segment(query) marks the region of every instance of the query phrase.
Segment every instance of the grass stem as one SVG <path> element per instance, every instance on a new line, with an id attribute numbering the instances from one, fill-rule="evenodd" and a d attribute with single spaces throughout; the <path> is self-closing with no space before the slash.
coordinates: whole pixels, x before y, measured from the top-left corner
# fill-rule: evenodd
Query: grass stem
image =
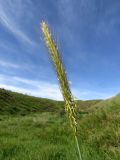
<path id="1" fill-rule="evenodd" d="M 75 140 L 77 148 L 79 160 L 82 160 L 82 158 L 79 145 L 77 136 L 75 136 Z"/>
<path id="2" fill-rule="evenodd" d="M 55 72 L 56 70 L 57 77 L 59 81 L 60 88 L 65 102 L 65 107 L 66 113 L 67 113 L 71 128 L 72 128 L 75 139 L 76 144 L 78 152 L 79 158 L 79 160 L 83 160 L 82 159 L 79 146 L 77 137 L 76 135 L 77 131 L 77 127 L 76 116 L 75 112 L 76 104 L 74 100 L 70 89 L 68 80 L 67 79 L 67 75 L 65 69 L 64 69 L 62 61 L 56 44 L 53 39 L 48 27 L 48 25 L 44 22 L 41 23 L 41 27 L 43 34 L 44 40 L 50 54 L 50 57 L 54 66 Z"/>

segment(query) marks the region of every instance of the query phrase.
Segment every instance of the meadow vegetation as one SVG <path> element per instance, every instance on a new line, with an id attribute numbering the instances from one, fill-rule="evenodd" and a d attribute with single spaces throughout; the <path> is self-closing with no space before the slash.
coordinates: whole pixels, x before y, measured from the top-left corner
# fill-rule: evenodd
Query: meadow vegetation
<path id="1" fill-rule="evenodd" d="M 73 136 L 64 112 L 64 103 L 62 102 L 39 98 L 34 97 L 20 94 L 2 89 L 0 89 L 0 160 L 75 160 L 77 155 L 73 138 Z M 86 160 L 120 160 L 120 96 L 119 94 L 112 98 L 107 100 L 81 101 L 77 101 L 78 105 L 78 112 L 77 116 L 78 130 L 77 134 L 78 138 L 83 159 Z"/>

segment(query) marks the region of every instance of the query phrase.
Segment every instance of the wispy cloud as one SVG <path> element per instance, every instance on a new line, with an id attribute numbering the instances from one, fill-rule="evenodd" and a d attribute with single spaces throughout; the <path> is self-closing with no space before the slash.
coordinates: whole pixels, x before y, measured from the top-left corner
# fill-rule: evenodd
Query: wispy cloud
<path id="1" fill-rule="evenodd" d="M 8 62 L 7 62 L 0 60 L 0 66 L 7 67 L 14 68 L 17 69 L 22 67 L 19 65 Z"/>
<path id="2" fill-rule="evenodd" d="M 0 74 L 0 88 L 3 88 L 18 92 L 26 94 L 35 96 L 40 97 L 48 98 L 58 100 L 63 100 L 58 84 L 54 84 L 49 82 L 41 81 L 31 80 L 19 77 L 12 76 L 8 76 Z M 83 89 L 85 90 L 79 90 L 75 88 L 72 87 L 73 97 L 74 95 L 75 99 L 80 99 L 84 100 L 89 99 L 104 99 L 108 98 L 112 96 L 117 93 L 110 93 L 98 92 L 98 91 Z"/>
<path id="3" fill-rule="evenodd" d="M 24 64 L 18 64 L 14 62 L 15 63 L 8 61 L 0 60 L 0 66 L 3 68 L 8 68 L 6 69 L 10 68 L 8 69 L 14 69 L 19 70 L 17 69 L 22 70 L 24 70 L 22 69 L 29 71 L 33 70 L 34 68 L 35 70 L 35 66 L 27 64 L 22 63 Z"/>
<path id="4" fill-rule="evenodd" d="M 18 92 L 28 94 L 28 95 L 32 95 L 34 96 L 48 98 L 58 100 L 62 100 L 62 96 L 60 92 L 59 87 L 57 84 L 53 84 L 48 82 L 32 80 L 27 79 L 18 77 L 15 77 L 3 75 L 1 73 L 0 78 L 0 88 L 3 88 Z M 22 87 L 21 85 L 22 83 Z"/>
<path id="5" fill-rule="evenodd" d="M 15 37 L 19 40 L 24 43 L 27 43 L 31 45 L 35 45 L 36 43 L 25 33 L 26 32 L 21 29 L 23 24 L 20 24 L 21 21 L 20 17 L 25 18 L 22 16 L 26 13 L 24 13 L 25 9 L 24 11 L 25 4 L 26 5 L 28 4 L 28 0 L 24 2 L 22 0 L 14 1 L 14 4 L 13 1 L 9 0 L 9 1 L 7 0 L 5 1 L 1 1 L 0 4 L 0 23 L 7 28 L 10 32 L 14 34 Z"/>

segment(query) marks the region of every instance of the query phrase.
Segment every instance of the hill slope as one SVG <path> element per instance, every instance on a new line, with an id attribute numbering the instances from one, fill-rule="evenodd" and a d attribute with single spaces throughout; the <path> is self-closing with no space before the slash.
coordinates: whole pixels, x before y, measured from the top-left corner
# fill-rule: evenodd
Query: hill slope
<path id="1" fill-rule="evenodd" d="M 89 108 L 88 110 L 91 111 L 93 111 L 97 109 L 101 109 L 110 110 L 114 111 L 114 110 L 112 110 L 115 106 L 115 111 L 117 111 L 116 109 L 119 108 L 120 108 L 120 94 L 117 94 L 117 95 L 103 101 L 101 101 L 98 103 L 97 103 Z"/>
<path id="2" fill-rule="evenodd" d="M 18 114 L 25 115 L 29 113 L 40 112 L 45 112 L 49 111 L 52 112 L 56 112 L 60 110 L 62 106 L 63 109 L 63 102 L 51 100 L 50 99 L 40 98 L 30 96 L 18 93 L 9 91 L 4 89 L 0 89 L 0 114 Z"/>
<path id="3" fill-rule="evenodd" d="M 40 112 L 64 112 L 63 106 L 64 108 L 64 103 L 61 101 L 57 101 L 43 98 L 39 98 L 22 94 L 14 92 L 9 91 L 4 89 L 0 89 L 0 114 L 18 114 L 25 115 L 29 113 Z M 77 102 L 79 110 L 82 111 L 88 111 L 86 110 L 92 106 L 92 105 L 96 104 L 102 100 L 91 100 L 89 101 L 79 101 Z"/>

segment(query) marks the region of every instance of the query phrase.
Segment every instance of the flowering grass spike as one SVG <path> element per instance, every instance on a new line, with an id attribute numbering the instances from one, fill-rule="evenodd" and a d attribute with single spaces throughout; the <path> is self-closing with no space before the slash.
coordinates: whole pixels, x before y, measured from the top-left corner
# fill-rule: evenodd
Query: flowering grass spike
<path id="1" fill-rule="evenodd" d="M 68 82 L 66 73 L 64 68 L 62 62 L 57 46 L 54 41 L 48 27 L 48 25 L 44 22 L 41 23 L 41 28 L 42 30 L 45 43 L 49 51 L 51 59 L 53 63 L 55 70 L 56 71 L 60 86 L 61 91 L 64 99 L 65 105 L 65 109 L 69 119 L 71 128 L 72 128 L 74 134 L 76 145 L 78 150 L 79 160 L 83 160 L 82 159 L 78 142 L 77 135 L 77 126 L 75 110 L 76 104 L 74 100 L 69 86 L 69 82 Z"/>

